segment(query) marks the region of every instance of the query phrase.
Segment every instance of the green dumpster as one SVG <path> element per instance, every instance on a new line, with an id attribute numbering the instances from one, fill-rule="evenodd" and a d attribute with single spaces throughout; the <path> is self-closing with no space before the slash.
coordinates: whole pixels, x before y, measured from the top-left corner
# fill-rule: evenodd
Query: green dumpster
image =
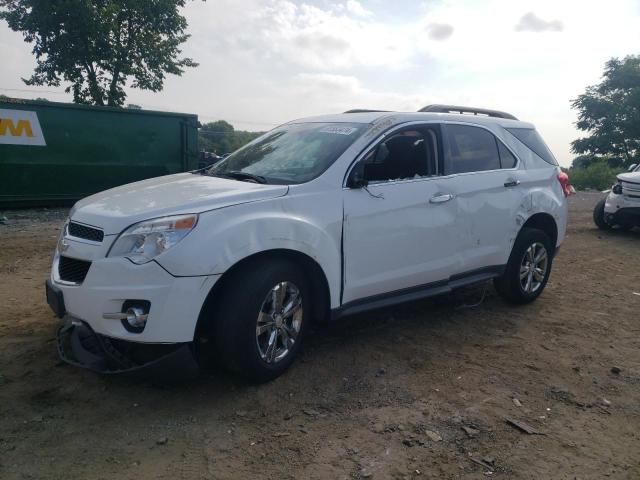
<path id="1" fill-rule="evenodd" d="M 142 110 L 91 106 L 41 101 L 29 101 L 17 99 L 0 100 L 0 208 L 32 206 L 46 206 L 69 203 L 91 194 L 116 186 L 147 178 L 191 170 L 197 168 L 198 156 L 197 134 L 198 122 L 196 115 Z"/>

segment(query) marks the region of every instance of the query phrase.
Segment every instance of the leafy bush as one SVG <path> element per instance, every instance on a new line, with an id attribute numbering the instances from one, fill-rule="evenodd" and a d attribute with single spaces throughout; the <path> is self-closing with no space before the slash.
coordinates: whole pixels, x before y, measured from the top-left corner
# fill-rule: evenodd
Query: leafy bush
<path id="1" fill-rule="evenodd" d="M 624 168 L 613 168 L 603 161 L 591 163 L 587 168 L 573 167 L 569 170 L 569 175 L 571 183 L 577 190 L 594 189 L 602 191 L 609 188 L 615 183 L 616 175 L 624 171 Z"/>

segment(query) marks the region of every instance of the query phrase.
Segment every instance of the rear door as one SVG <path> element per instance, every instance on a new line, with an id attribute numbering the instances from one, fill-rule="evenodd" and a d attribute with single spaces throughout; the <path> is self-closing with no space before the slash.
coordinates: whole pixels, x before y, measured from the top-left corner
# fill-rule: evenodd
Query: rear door
<path id="1" fill-rule="evenodd" d="M 504 265 L 508 259 L 517 229 L 515 224 L 517 208 L 521 201 L 522 191 L 518 162 L 514 154 L 489 130 L 480 126 L 465 124 L 448 123 L 443 125 L 444 161 L 444 175 L 443 182 L 447 183 L 448 192 L 455 195 L 456 219 L 460 239 L 459 243 L 460 271 L 455 273 L 464 273 L 488 267 Z"/>

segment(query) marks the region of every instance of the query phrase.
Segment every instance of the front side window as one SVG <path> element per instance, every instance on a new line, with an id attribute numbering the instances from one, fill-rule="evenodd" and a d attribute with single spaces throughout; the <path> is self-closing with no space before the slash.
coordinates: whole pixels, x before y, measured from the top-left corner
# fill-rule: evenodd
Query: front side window
<path id="1" fill-rule="evenodd" d="M 501 169 L 501 167 L 497 141 L 493 134 L 483 128 L 464 125 L 446 125 L 446 137 L 445 174 L 451 174 Z"/>
<path id="2" fill-rule="evenodd" d="M 413 127 L 391 135 L 367 154 L 363 160 L 364 166 L 364 178 L 369 182 L 383 182 L 397 180 L 410 179 L 437 175 L 437 135 L 433 128 L 417 128 Z"/>
<path id="3" fill-rule="evenodd" d="M 276 128 L 243 147 L 216 164 L 207 171 L 209 175 L 233 178 L 264 183 L 287 184 L 303 183 L 312 180 L 324 172 L 366 130 L 369 124 L 355 123 L 300 123 L 286 125 Z"/>

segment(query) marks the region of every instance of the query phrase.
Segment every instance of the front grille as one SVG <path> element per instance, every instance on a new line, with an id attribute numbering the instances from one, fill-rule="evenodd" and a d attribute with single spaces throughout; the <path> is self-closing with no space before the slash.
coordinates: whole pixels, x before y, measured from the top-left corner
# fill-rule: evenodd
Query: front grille
<path id="1" fill-rule="evenodd" d="M 102 230 L 91 227 L 74 222 L 70 222 L 68 226 L 68 232 L 71 236 L 97 242 L 102 242 L 104 238 L 104 233 Z"/>
<path id="2" fill-rule="evenodd" d="M 622 186 L 622 192 L 625 198 L 635 201 L 640 200 L 640 184 L 633 183 L 629 182 L 621 182 Z"/>
<path id="3" fill-rule="evenodd" d="M 60 279 L 64 281 L 76 283 L 82 283 L 84 280 L 88 272 L 91 265 L 91 261 L 85 261 L 63 256 L 59 257 L 58 271 Z"/>

